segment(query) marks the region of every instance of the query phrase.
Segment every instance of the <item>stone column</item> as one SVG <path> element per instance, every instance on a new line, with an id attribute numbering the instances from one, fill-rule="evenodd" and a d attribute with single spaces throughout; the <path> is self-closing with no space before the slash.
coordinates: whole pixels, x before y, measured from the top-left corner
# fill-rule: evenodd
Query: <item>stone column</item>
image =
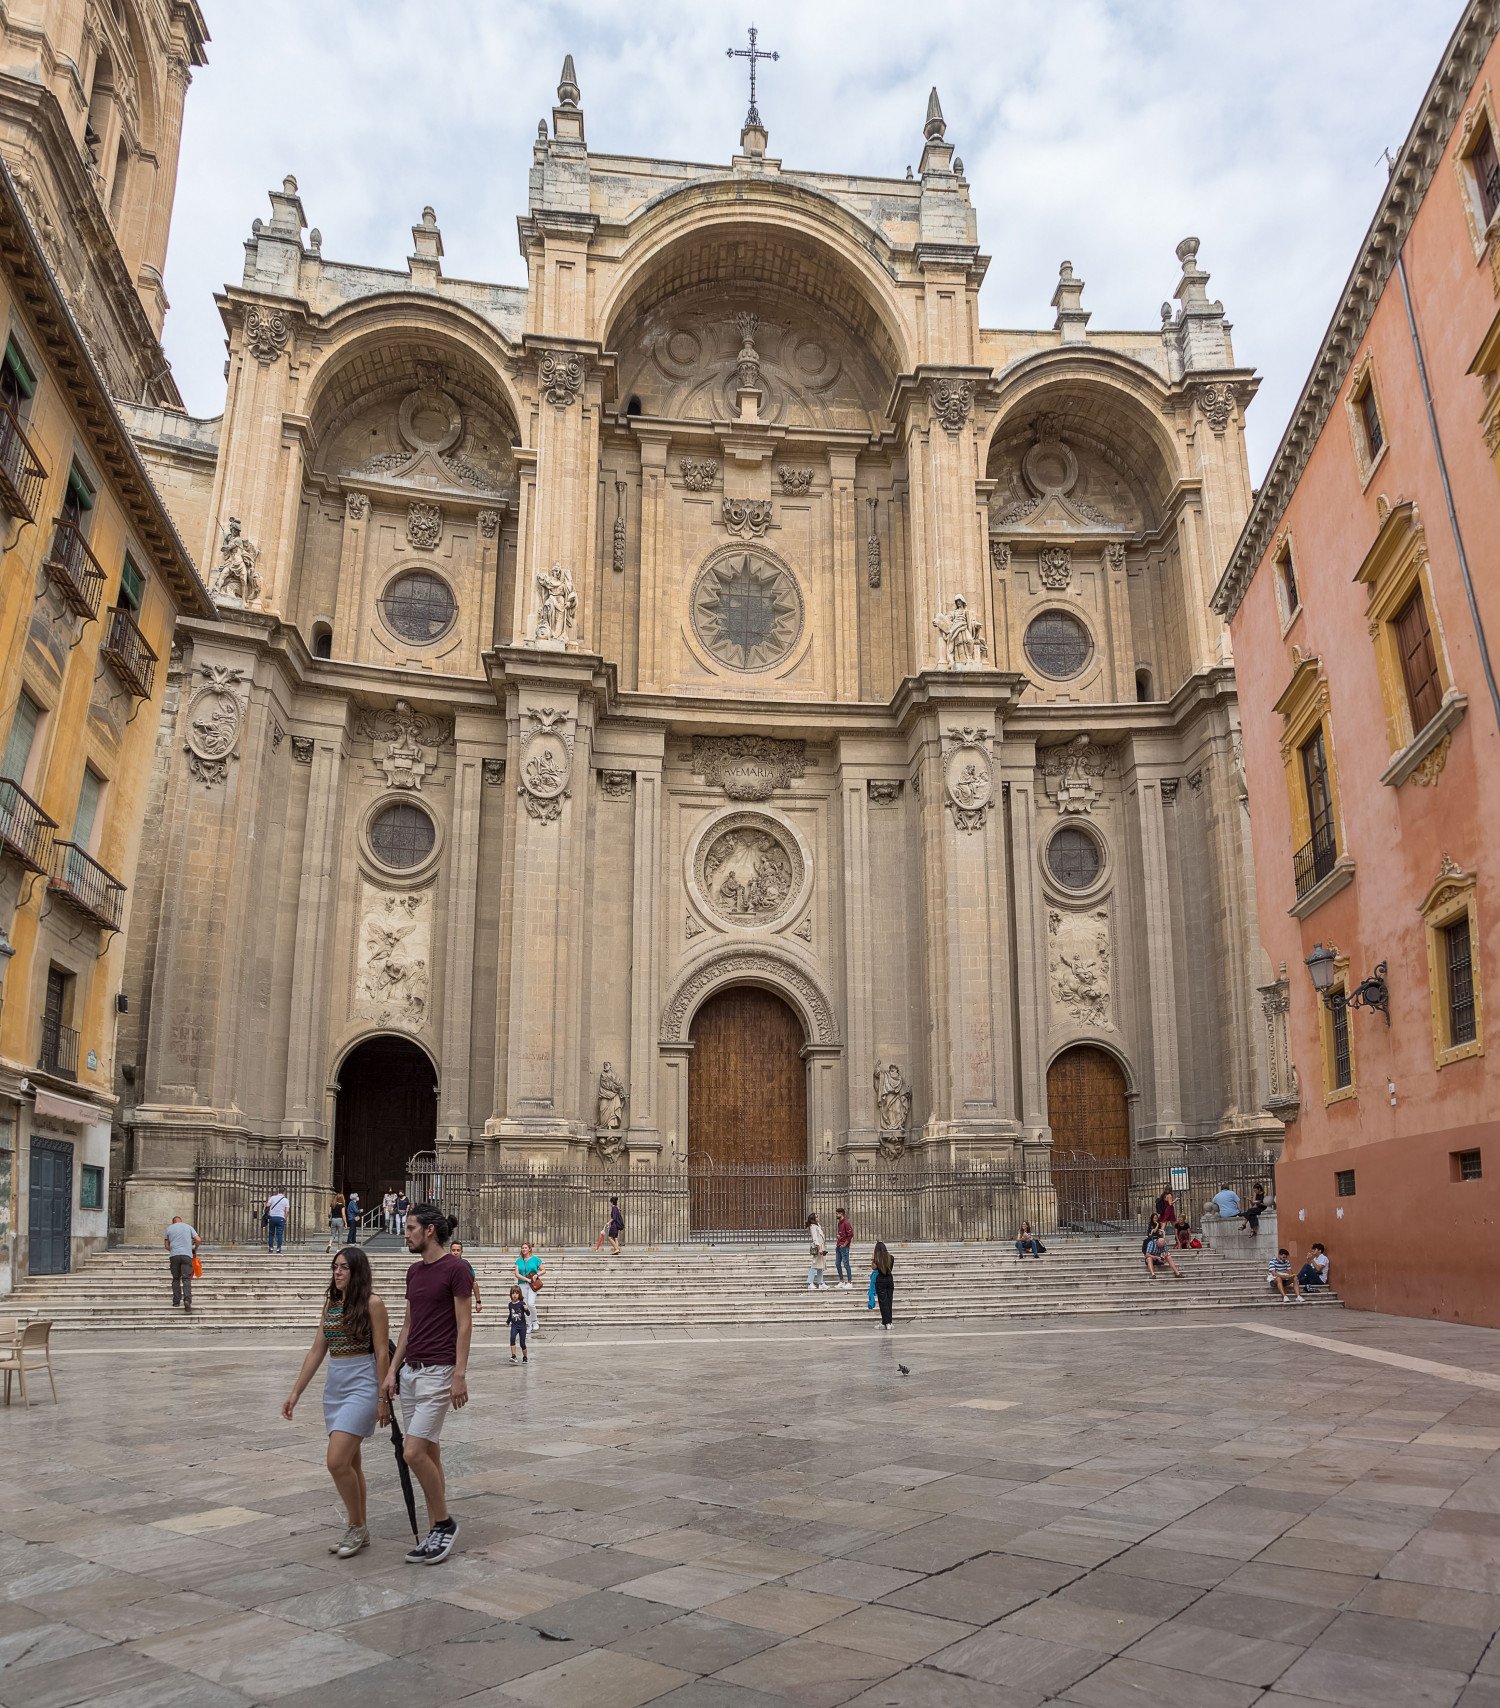
<path id="1" fill-rule="evenodd" d="M 327 1139 L 325 1112 L 328 953 L 339 889 L 339 865 L 347 743 L 343 725 L 321 729 L 311 737 L 313 747 L 303 842 L 297 912 L 298 924 L 293 962 L 285 1105 L 282 1128 L 283 1136 Z"/>
<path id="2" fill-rule="evenodd" d="M 182 125 L 186 95 L 191 81 L 191 70 L 185 55 L 174 50 L 166 56 L 166 77 L 157 116 L 157 134 L 154 151 L 156 164 L 144 229 L 140 234 L 141 270 L 149 269 L 154 287 L 148 296 L 139 281 L 142 300 L 157 336 L 161 334 L 166 304 L 160 281 L 165 265 L 178 171 Z"/>
<path id="3" fill-rule="evenodd" d="M 1140 926 L 1144 939 L 1153 1076 L 1154 1123 L 1140 1123 L 1137 1136 L 1144 1143 L 1180 1139 L 1182 1116 L 1174 935 L 1164 813 L 1174 809 L 1180 780 L 1136 772 L 1135 787 L 1143 912 Z"/>
<path id="4" fill-rule="evenodd" d="M 476 904 L 477 900 L 480 804 L 484 751 L 490 744 L 487 721 L 461 714 L 455 732 L 456 752 L 448 867 L 447 938 L 443 958 L 444 994 L 441 1020 L 439 1132 L 446 1143 L 467 1143 L 470 1137 L 470 1097 Z"/>
<path id="5" fill-rule="evenodd" d="M 524 628 L 511 638 L 518 646 L 530 643 L 537 609 L 536 576 L 558 563 L 571 572 L 580 600 L 574 644 L 582 649 L 595 645 L 592 594 L 594 581 L 598 439 L 598 401 L 600 374 L 597 357 L 585 345 L 527 338 L 528 352 L 536 364 L 536 382 L 539 396 L 537 420 L 537 477 L 530 548 L 517 606 L 524 614 Z"/>
<path id="6" fill-rule="evenodd" d="M 870 867 L 868 800 L 870 764 L 855 760 L 847 743 L 841 743 L 839 785 L 843 863 L 844 969 L 846 1023 L 845 1046 L 848 1122 L 841 1144 L 850 1151 L 871 1152 L 878 1147 L 878 1124 L 875 1105 L 874 1080 L 878 1043 L 875 1033 L 874 939 L 875 923 Z"/>
<path id="7" fill-rule="evenodd" d="M 342 536 L 332 655 L 342 659 L 353 659 L 357 655 L 359 632 L 365 606 L 367 551 L 371 506 L 369 495 L 359 491 L 349 491 L 345 499 L 345 518 Z"/>
<path id="8" fill-rule="evenodd" d="M 934 667 L 942 663 L 934 615 L 951 613 L 955 596 L 964 598 L 970 615 L 982 625 L 984 637 L 993 655 L 995 628 L 991 578 L 981 550 L 985 538 L 975 519 L 976 449 L 974 415 L 976 387 L 989 377 L 987 369 L 922 367 L 915 380 L 903 382 L 901 408 L 905 418 L 907 458 L 911 491 L 913 556 L 926 573 L 913 575 L 914 664 Z"/>
<path id="9" fill-rule="evenodd" d="M 660 911 L 664 730 L 638 732 L 639 741 L 653 745 L 654 752 L 635 761 L 632 944 L 630 1011 L 630 1102 L 628 1143 L 632 1156 L 639 1152 L 645 1160 L 656 1160 L 662 1149 L 657 1085 L 659 1015 L 663 996 L 660 986 L 661 944 Z"/>
<path id="10" fill-rule="evenodd" d="M 831 514 L 833 621 L 832 641 L 834 650 L 833 697 L 838 700 L 857 700 L 859 689 L 859 617 L 858 578 L 861 572 L 862 542 L 855 485 L 856 457 L 852 451 L 831 448 L 828 454 Z"/>
<path id="11" fill-rule="evenodd" d="M 1102 574 L 1104 578 L 1112 670 L 1114 677 L 1112 699 L 1126 703 L 1135 699 L 1135 661 L 1128 586 L 1127 551 L 1124 541 L 1106 543 L 1102 552 Z"/>
<path id="12" fill-rule="evenodd" d="M 1049 1127 L 1046 1088 L 1046 1048 L 1050 1010 L 1047 965 L 1047 909 L 1035 868 L 1036 824 L 1036 741 L 1007 736 L 1002 749 L 1001 777 L 1007 789 L 1015 953 L 1015 1009 L 1018 1019 L 1019 1046 L 1017 1063 L 1021 1116 L 1028 1140 L 1039 1139 Z"/>
<path id="13" fill-rule="evenodd" d="M 640 432 L 639 439 L 641 461 L 640 562 L 640 595 L 636 619 L 638 627 L 638 662 L 636 686 L 644 690 L 661 684 L 663 664 L 661 641 L 667 618 L 662 609 L 661 592 L 662 558 L 667 538 L 666 507 L 671 493 L 665 470 L 669 440 L 666 434 Z"/>

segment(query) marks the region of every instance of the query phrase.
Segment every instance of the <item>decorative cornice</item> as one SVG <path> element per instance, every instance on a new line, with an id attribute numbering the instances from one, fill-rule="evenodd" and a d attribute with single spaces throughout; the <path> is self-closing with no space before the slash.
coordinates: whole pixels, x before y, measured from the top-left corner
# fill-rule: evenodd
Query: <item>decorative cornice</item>
<path id="1" fill-rule="evenodd" d="M 1500 25 L 1500 0 L 1470 0 L 1407 135 L 1288 425 L 1213 598 L 1213 608 L 1227 619 L 1236 613 L 1333 410 L 1400 253 Z"/>

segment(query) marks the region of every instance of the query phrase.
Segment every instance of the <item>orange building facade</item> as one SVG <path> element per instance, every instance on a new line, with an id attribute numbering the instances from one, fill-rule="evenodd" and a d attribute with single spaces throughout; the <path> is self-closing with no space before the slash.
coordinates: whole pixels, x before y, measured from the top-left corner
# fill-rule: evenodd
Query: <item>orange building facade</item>
<path id="1" fill-rule="evenodd" d="M 1328 1246 L 1334 1284 L 1354 1306 L 1500 1326 L 1500 997 L 1486 1017 L 1485 985 L 1500 991 L 1500 403 L 1500 6 L 1490 0 L 1467 7 L 1405 142 L 1296 409 L 1214 599 L 1231 626 L 1240 687 L 1261 932 L 1277 980 L 1262 992 L 1286 1141 L 1277 1177 L 1280 1233 L 1300 1264 L 1314 1240 Z"/>

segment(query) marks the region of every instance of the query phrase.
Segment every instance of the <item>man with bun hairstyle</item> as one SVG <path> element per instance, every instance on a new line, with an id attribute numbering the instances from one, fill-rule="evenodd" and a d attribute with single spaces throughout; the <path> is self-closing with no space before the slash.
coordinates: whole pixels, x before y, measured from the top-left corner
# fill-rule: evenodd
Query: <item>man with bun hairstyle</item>
<path id="1" fill-rule="evenodd" d="M 390 1398 L 400 1397 L 405 1427 L 404 1457 L 425 1495 L 430 1525 L 429 1536 L 405 1555 L 407 1563 L 435 1564 L 447 1558 L 454 1546 L 459 1525 L 448 1513 L 440 1448 L 441 1430 L 450 1407 L 461 1408 L 468 1402 L 466 1370 L 471 1338 L 473 1273 L 468 1264 L 445 1249 L 458 1225 L 431 1202 L 410 1207 L 405 1222 L 406 1246 L 420 1259 L 409 1267 L 406 1279 L 407 1311 L 384 1387 Z"/>

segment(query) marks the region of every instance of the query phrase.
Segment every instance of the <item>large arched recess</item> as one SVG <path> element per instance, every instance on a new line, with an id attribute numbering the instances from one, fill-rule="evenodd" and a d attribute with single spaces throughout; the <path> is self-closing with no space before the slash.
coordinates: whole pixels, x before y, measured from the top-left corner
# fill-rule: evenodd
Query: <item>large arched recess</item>
<path id="1" fill-rule="evenodd" d="M 362 1205 L 369 1210 L 388 1188 L 400 1187 L 406 1179 L 408 1159 L 418 1152 L 436 1149 L 437 1069 L 429 1053 L 408 1036 L 378 1032 L 354 1042 L 337 1063 L 333 1079 L 336 1089 L 332 1183 L 339 1192 L 359 1191 Z"/>

